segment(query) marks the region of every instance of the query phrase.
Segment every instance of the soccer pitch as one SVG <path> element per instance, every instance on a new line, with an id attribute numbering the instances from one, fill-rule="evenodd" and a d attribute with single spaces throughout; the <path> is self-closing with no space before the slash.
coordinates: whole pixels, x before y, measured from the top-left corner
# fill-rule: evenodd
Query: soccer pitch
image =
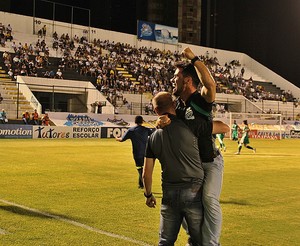
<path id="1" fill-rule="evenodd" d="M 153 190 L 158 202 L 157 208 L 151 209 L 146 206 L 143 191 L 137 189 L 137 173 L 132 157 L 130 140 L 120 144 L 113 139 L 92 139 L 88 140 L 72 139 L 49 139 L 23 140 L 4 139 L 0 141 L 1 154 L 0 191 L 0 245 L 31 245 L 125 245 L 157 245 L 161 197 L 160 164 L 156 163 L 153 184 Z M 250 145 L 257 149 L 257 154 L 243 147 L 241 155 L 235 155 L 237 143 L 225 138 L 227 150 L 223 155 L 225 160 L 224 177 L 221 201 L 223 220 L 221 242 L 223 246 L 259 245 L 266 246 L 300 245 L 300 150 L 300 140 L 264 140 L 250 139 Z M 182 229 L 175 245 L 185 245 L 187 238 Z"/>

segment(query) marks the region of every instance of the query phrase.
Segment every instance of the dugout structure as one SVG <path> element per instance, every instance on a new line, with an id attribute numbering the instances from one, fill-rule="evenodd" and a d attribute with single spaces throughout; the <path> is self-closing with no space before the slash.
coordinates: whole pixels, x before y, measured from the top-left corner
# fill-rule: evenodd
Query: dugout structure
<path id="1" fill-rule="evenodd" d="M 245 113 L 240 113 L 230 112 L 228 115 L 229 119 L 230 133 L 231 138 L 232 129 L 231 128 L 233 124 L 234 120 L 236 120 L 237 124 L 241 127 L 243 120 L 247 120 L 250 130 L 250 138 L 255 138 L 280 139 L 285 138 L 285 134 L 287 130 L 283 125 L 282 118 L 282 114 L 267 114 Z"/>

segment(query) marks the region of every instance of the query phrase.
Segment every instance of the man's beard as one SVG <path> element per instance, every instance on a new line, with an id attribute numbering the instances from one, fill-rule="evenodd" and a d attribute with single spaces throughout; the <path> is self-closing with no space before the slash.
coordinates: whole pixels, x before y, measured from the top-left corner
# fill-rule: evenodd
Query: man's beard
<path id="1" fill-rule="evenodd" d="M 181 85 L 181 87 L 177 87 L 179 86 L 177 85 L 173 87 L 173 91 L 172 94 L 177 97 L 181 96 L 182 92 L 183 94 L 184 89 L 184 85 Z"/>

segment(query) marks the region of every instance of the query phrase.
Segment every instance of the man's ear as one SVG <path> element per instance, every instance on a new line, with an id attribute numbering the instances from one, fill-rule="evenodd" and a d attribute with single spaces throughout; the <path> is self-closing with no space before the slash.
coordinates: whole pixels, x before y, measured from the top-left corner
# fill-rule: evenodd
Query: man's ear
<path id="1" fill-rule="evenodd" d="M 183 82 L 184 80 L 184 84 L 186 84 L 190 82 L 191 81 L 191 77 L 189 76 L 185 77 L 184 76 Z"/>

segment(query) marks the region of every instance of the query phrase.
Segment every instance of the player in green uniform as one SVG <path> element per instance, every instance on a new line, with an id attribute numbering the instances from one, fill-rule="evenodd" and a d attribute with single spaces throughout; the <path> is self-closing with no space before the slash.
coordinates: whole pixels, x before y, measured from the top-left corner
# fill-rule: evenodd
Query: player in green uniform
<path id="1" fill-rule="evenodd" d="M 231 136 L 231 137 L 233 141 L 237 141 L 238 139 L 238 133 L 239 127 L 237 123 L 236 124 L 236 120 L 234 120 L 234 122 L 231 128 L 232 131 Z"/>
<path id="2" fill-rule="evenodd" d="M 242 133 L 242 137 L 239 142 L 238 152 L 234 153 L 238 155 L 239 155 L 243 145 L 247 148 L 252 150 L 255 154 L 256 153 L 256 149 L 248 145 L 250 143 L 249 138 L 249 134 L 250 128 L 249 128 L 247 120 L 244 120 L 243 123 Z"/>
<path id="3" fill-rule="evenodd" d="M 217 138 L 220 144 L 219 149 L 222 151 L 226 152 L 226 147 L 224 141 L 225 133 L 220 133 L 222 134 L 216 134 L 216 138 Z"/>

